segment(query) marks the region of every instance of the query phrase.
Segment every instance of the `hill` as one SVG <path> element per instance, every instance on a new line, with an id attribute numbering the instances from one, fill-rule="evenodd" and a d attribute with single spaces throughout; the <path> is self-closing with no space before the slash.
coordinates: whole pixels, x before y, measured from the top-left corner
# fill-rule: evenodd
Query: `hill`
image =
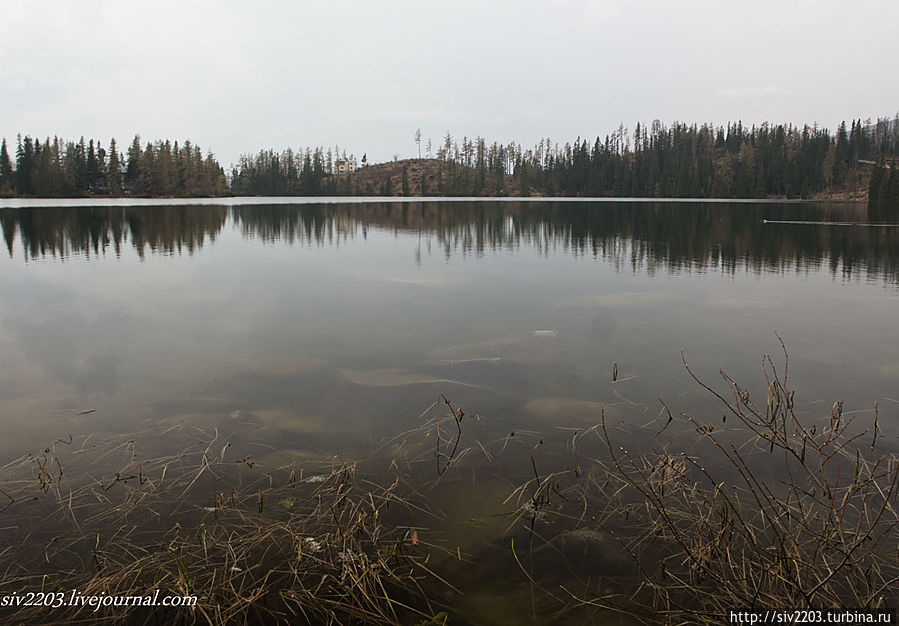
<path id="1" fill-rule="evenodd" d="M 478 170 L 461 164 L 432 159 L 405 159 L 364 166 L 346 177 L 357 195 L 398 196 L 520 196 L 520 182 L 513 176 L 504 174 L 499 181 L 495 175 L 479 174 Z M 529 193 L 525 195 L 541 195 L 534 193 Z M 406 182 L 405 188 L 403 181 L 405 176 Z"/>

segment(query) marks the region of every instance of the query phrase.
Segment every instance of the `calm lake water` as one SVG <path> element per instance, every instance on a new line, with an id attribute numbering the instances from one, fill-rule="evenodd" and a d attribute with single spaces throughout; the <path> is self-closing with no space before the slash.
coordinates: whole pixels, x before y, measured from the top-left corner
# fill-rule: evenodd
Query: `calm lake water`
<path id="1" fill-rule="evenodd" d="M 572 431 L 596 424 L 603 410 L 622 444 L 686 449 L 696 434 L 673 426 L 662 441 L 663 406 L 720 425 L 722 406 L 687 375 L 681 351 L 699 377 L 724 390 L 718 369 L 763 395 L 762 355 L 782 366 L 778 333 L 787 346 L 797 413 L 811 420 L 829 417 L 834 400 L 867 429 L 879 404 L 881 453 L 899 449 L 899 228 L 871 225 L 862 205 L 847 203 L 584 201 L 390 201 L 232 199 L 224 201 L 27 202 L 20 208 L 0 208 L 4 250 L 0 263 L 0 458 L 5 462 L 63 439 L 87 454 L 88 441 L 184 424 L 218 434 L 242 454 L 253 453 L 258 473 L 298 462 L 367 456 L 383 441 L 421 425 L 439 393 L 481 420 L 465 422 L 465 446 L 476 436 L 489 444 L 427 493 L 440 518 L 420 520 L 423 538 L 448 548 L 451 558 L 436 556 L 433 565 L 465 592 L 441 598 L 469 623 L 510 623 L 551 618 L 557 605 L 538 608 L 510 548 L 517 513 L 508 494 L 537 470 L 579 472 L 568 444 Z M 576 571 L 590 579 L 629 571 L 607 554 L 614 551 L 588 532 L 568 557 L 572 569 L 548 551 L 539 569 L 555 590 Z M 413 470 L 437 480 L 430 461 Z M 475 570 L 455 553 L 482 564 Z M 194 517 L 207 509 L 191 504 Z M 26 533 L 10 542 L 34 540 Z"/>
<path id="2" fill-rule="evenodd" d="M 304 202 L 257 200 L 192 204 L 145 201 L 139 206 L 59 206 L 0 210 L 5 249 L 0 265 L 0 418 L 4 431 L 0 454 L 9 458 L 68 433 L 125 432 L 150 419 L 179 418 L 207 426 L 237 412 L 251 412 L 272 429 L 277 446 L 310 452 L 354 454 L 409 426 L 440 392 L 479 415 L 488 430 L 540 429 L 592 423 L 602 405 L 624 420 L 642 424 L 657 417 L 661 398 L 674 410 L 702 415 L 718 408 L 689 378 L 681 364 L 681 348 L 698 375 L 714 382 L 719 366 L 747 386 L 759 384 L 761 355 L 779 352 L 778 332 L 790 351 L 797 403 L 805 411 L 827 411 L 834 400 L 843 400 L 847 411 L 868 411 L 878 400 L 883 428 L 895 438 L 899 393 L 899 230 L 886 227 L 762 223 L 767 220 L 866 222 L 865 210 L 856 204 L 536 201 Z M 618 381 L 612 384 L 613 361 L 618 363 Z"/>

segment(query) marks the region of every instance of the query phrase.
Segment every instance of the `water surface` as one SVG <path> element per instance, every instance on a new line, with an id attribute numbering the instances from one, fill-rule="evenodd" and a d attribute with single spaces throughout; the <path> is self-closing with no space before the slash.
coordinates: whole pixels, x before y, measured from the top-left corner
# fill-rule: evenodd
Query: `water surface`
<path id="1" fill-rule="evenodd" d="M 125 431 L 147 420 L 178 418 L 206 425 L 240 411 L 253 413 L 271 428 L 276 446 L 326 453 L 358 454 L 382 438 L 408 427 L 440 392 L 479 414 L 494 432 L 591 424 L 604 405 L 620 419 L 642 424 L 656 418 L 663 398 L 673 409 L 700 414 L 718 410 L 688 377 L 681 364 L 681 348 L 699 375 L 713 379 L 719 366 L 748 386 L 759 382 L 761 355 L 778 351 L 777 332 L 788 345 L 798 404 L 807 412 L 843 399 L 848 410 L 867 410 L 878 400 L 885 429 L 896 423 L 899 373 L 899 234 L 895 228 L 763 223 L 763 219 L 866 222 L 864 210 L 853 204 L 769 203 L 456 201 L 331 203 L 256 202 L 249 204 L 143 202 L 141 206 L 62 206 L 0 210 L 6 253 L 0 263 L 0 418 L 7 433 L 0 450 L 7 458 L 71 432 Z M 619 380 L 612 383 L 613 361 L 618 363 Z"/>
<path id="2" fill-rule="evenodd" d="M 454 610 L 453 621 L 480 623 L 592 619 L 589 609 L 559 615 L 559 605 L 527 584 L 511 541 L 545 589 L 578 589 L 589 597 L 607 583 L 630 594 L 632 568 L 616 543 L 597 532 L 575 501 L 557 500 L 558 516 L 541 518 L 535 543 L 527 511 L 529 490 L 514 491 L 537 473 L 564 472 L 561 481 L 577 486 L 604 450 L 588 429 L 604 414 L 615 442 L 637 452 L 652 448 L 707 457 L 688 421 L 667 426 L 664 405 L 739 438 L 732 420 L 723 424 L 721 403 L 688 376 L 682 354 L 696 374 L 723 392 L 719 367 L 764 399 L 763 353 L 784 373 L 778 333 L 789 349 L 789 382 L 801 420 L 829 419 L 833 401 L 840 400 L 860 431 L 873 425 L 873 404 L 880 406 L 879 452 L 896 452 L 899 432 L 899 230 L 894 226 L 862 226 L 872 218 L 857 204 L 610 201 L 378 201 L 231 199 L 202 201 L 26 202 L 0 211 L 6 253 L 0 259 L 0 452 L 3 463 L 32 451 L 38 455 L 19 467 L 29 481 L 34 464 L 55 454 L 63 490 L 83 479 L 116 484 L 121 461 L 176 458 L 188 448 L 197 456 L 215 432 L 217 467 L 196 484 L 188 501 L 165 501 L 157 511 L 130 514 L 145 531 L 213 521 L 220 491 L 234 483 L 245 511 L 255 508 L 257 483 L 266 488 L 266 515 L 277 517 L 298 492 L 287 472 L 375 455 L 366 467 L 376 482 L 389 457 L 434 514 L 394 520 L 401 528 L 413 523 L 433 553 L 431 565 L 462 592 L 440 586 L 426 591 Z M 10 508 L 6 548 L 20 545 L 38 557 L 69 522 L 39 508 L 56 502 L 34 502 L 33 521 L 21 521 L 31 501 Z M 453 422 L 445 415 L 442 457 L 433 458 L 434 429 L 421 428 L 440 394 L 480 418 L 465 418 L 462 450 L 472 451 L 437 480 L 452 450 Z M 89 518 L 86 537 L 119 532 Z M 712 457 L 710 468 L 721 480 L 740 480 Z M 587 486 L 583 506 L 606 506 Z M 762 457 L 758 476 L 775 480 Z M 152 479 L 163 481 L 157 461 Z"/>

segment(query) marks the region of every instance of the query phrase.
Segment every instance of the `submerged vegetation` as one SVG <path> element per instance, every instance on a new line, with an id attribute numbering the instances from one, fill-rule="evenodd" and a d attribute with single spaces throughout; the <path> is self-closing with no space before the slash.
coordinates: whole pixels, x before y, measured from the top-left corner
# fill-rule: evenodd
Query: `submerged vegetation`
<path id="1" fill-rule="evenodd" d="M 449 133 L 435 149 L 428 139 L 427 157 L 369 165 L 363 156 L 362 167 L 352 172 L 346 164 L 356 160 L 338 148 L 270 149 L 243 155 L 227 174 L 210 152 L 204 157 L 198 146 L 164 140 L 143 144 L 137 135 L 125 154 L 112 139 L 107 150 L 98 141 L 18 138 L 13 160 L 4 139 L 0 151 L 0 195 L 49 197 L 134 195 L 147 197 L 248 196 L 516 196 L 758 198 L 865 197 L 870 192 L 880 206 L 894 206 L 899 200 L 896 184 L 883 183 L 879 174 L 899 157 L 899 118 L 843 122 L 835 132 L 816 126 L 770 125 L 746 127 L 740 121 L 722 126 L 676 123 L 668 127 L 656 120 L 649 126 L 637 124 L 632 133 L 622 125 L 612 134 L 590 141 L 580 138 L 560 145 L 546 137 L 530 148 L 515 142 L 503 144 L 480 137 L 456 140 Z"/>
<path id="2" fill-rule="evenodd" d="M 547 432 L 513 431 L 498 439 L 480 441 L 481 420 L 440 396 L 409 430 L 385 440 L 371 457 L 351 461 L 334 458 L 262 467 L 230 433 L 183 425 L 103 442 L 69 436 L 0 468 L 3 487 L 2 594 L 77 589 L 81 594 L 140 595 L 154 589 L 199 597 L 193 608 L 75 607 L 5 609 L 14 621 L 129 619 L 136 622 L 217 623 L 253 621 L 439 624 L 461 621 L 560 621 L 642 623 L 718 622 L 727 608 L 880 607 L 891 605 L 899 573 L 897 561 L 899 462 L 881 434 L 877 406 L 864 426 L 835 403 L 829 415 L 808 416 L 798 413 L 785 350 L 783 370 L 764 360 L 765 387 L 758 395 L 723 374 L 723 391 L 694 377 L 697 383 L 720 401 L 724 416 L 714 420 L 676 413 L 663 403 L 659 419 L 641 427 L 610 421 L 602 410 L 595 425 Z M 470 507 L 461 501 L 487 501 L 486 516 L 459 518 L 466 535 L 452 531 L 453 509 Z M 491 596 L 490 618 L 470 598 L 499 584 L 506 590 Z M 502 494 L 492 501 L 490 475 L 503 476 Z M 637 428 L 636 448 L 621 447 L 622 433 Z"/>

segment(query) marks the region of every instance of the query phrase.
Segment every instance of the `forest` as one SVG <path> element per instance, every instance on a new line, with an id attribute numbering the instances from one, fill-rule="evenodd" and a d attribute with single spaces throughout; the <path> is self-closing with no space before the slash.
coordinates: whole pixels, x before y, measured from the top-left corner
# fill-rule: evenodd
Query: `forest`
<path id="1" fill-rule="evenodd" d="M 160 140 L 143 144 L 137 135 L 124 153 L 112 139 L 106 149 L 96 140 L 69 142 L 57 138 L 41 140 L 17 136 L 14 161 L 4 138 L 0 150 L 0 196 L 71 197 L 128 195 L 146 197 L 367 195 L 372 196 L 509 196 L 759 198 L 868 197 L 872 208 L 885 209 L 899 205 L 899 175 L 895 174 L 899 144 L 899 117 L 841 123 L 834 133 L 820 126 L 766 125 L 746 127 L 740 121 L 720 126 L 677 123 L 667 126 L 656 120 L 649 126 L 637 123 L 632 133 L 622 125 L 615 132 L 592 141 L 580 138 L 560 145 L 546 137 L 530 148 L 517 143 L 488 143 L 483 137 L 455 139 L 448 132 L 436 149 L 428 138 L 425 158 L 369 165 L 363 156 L 362 167 L 349 174 L 337 174 L 337 161 L 348 157 L 337 148 L 271 149 L 241 156 L 227 174 L 210 151 L 204 156 L 198 145 Z M 415 133 L 421 151 L 421 133 Z"/>
<path id="2" fill-rule="evenodd" d="M 5 137 L 0 144 L 0 196 L 67 197 L 106 196 L 116 197 L 127 195 L 146 197 L 205 197 L 226 195 L 229 191 L 225 172 L 210 152 L 204 157 L 200 147 L 186 140 L 181 144 L 167 140 L 146 143 L 142 147 L 140 136 L 135 136 L 126 153 L 121 153 L 114 138 L 109 143 L 108 151 L 99 141 L 81 139 L 77 142 L 67 142 L 57 137 L 41 140 L 19 135 L 13 165 Z"/>

